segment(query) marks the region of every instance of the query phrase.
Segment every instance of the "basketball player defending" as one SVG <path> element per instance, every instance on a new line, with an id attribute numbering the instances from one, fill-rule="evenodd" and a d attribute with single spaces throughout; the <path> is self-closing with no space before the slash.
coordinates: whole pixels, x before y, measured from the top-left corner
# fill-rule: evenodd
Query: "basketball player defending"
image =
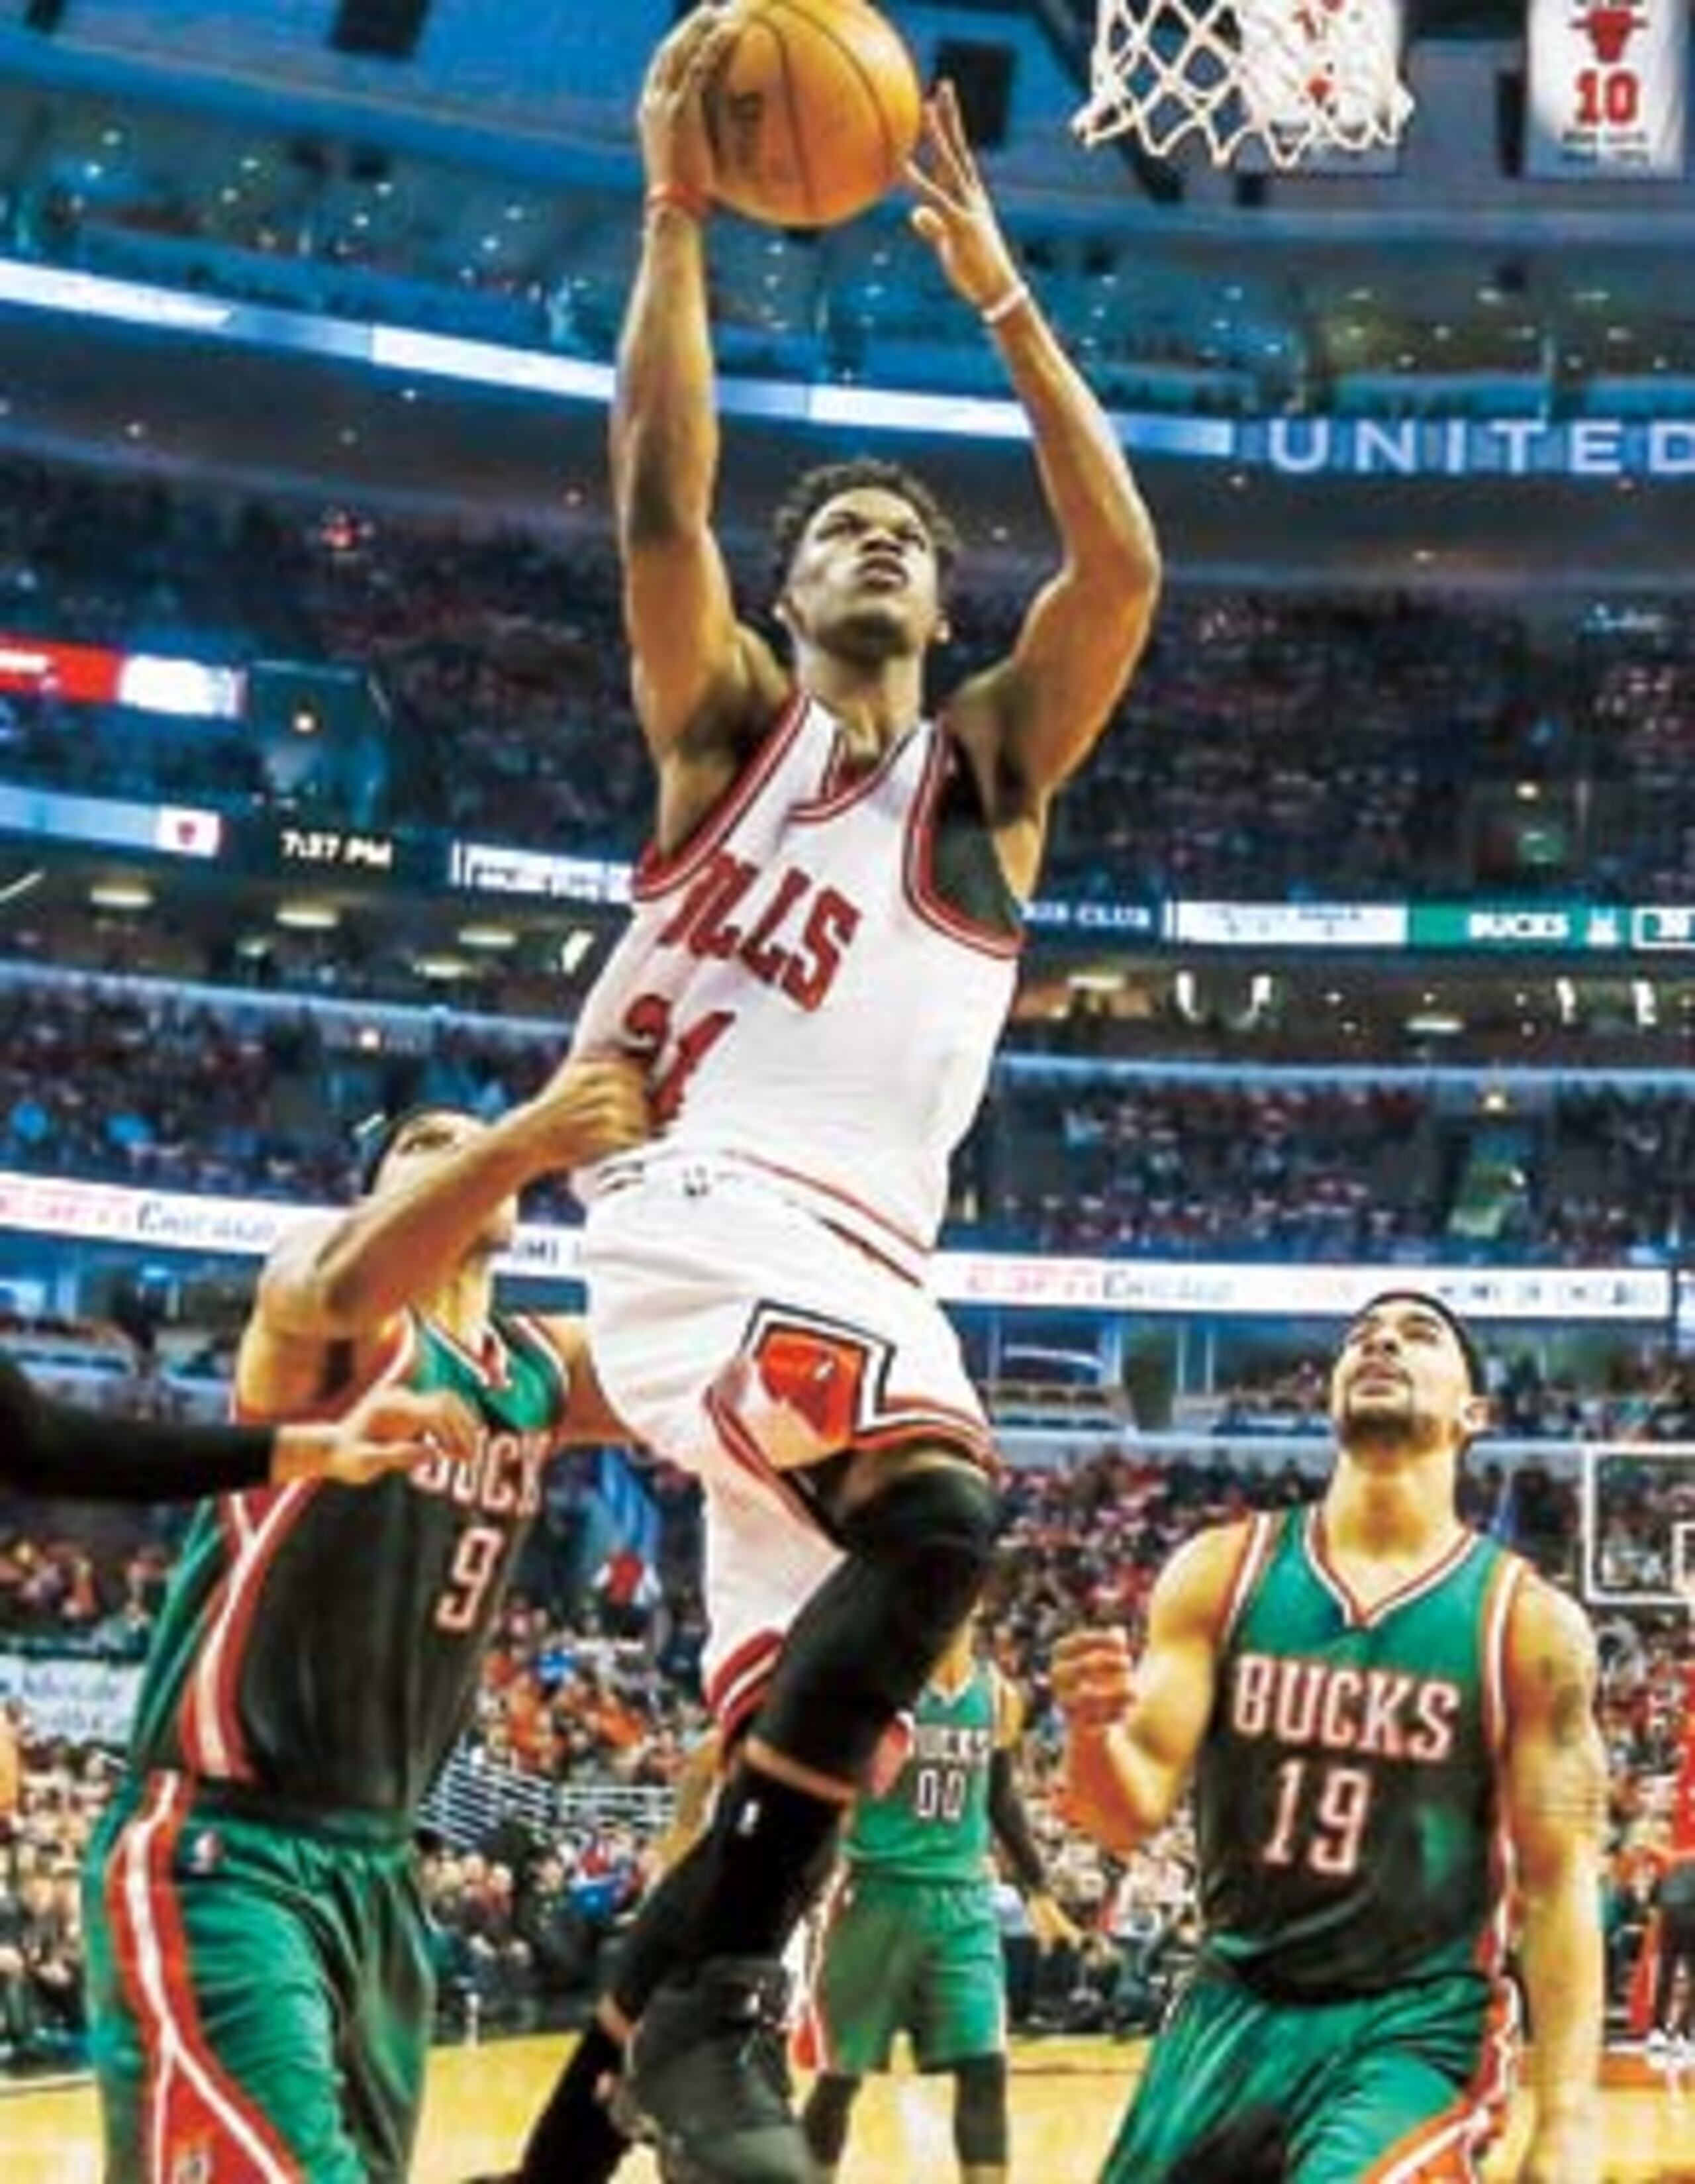
<path id="1" fill-rule="evenodd" d="M 510 1568 L 541 1502 L 544 1462 L 565 1441 L 625 1439 L 586 1364 L 581 1322 L 496 1312 L 492 1261 L 511 1239 L 518 1190 L 534 1178 L 635 1143 L 646 1132 L 646 1100 L 636 1071 L 612 1061 L 565 1066 L 541 1095 L 491 1125 L 455 1109 L 431 1106 L 399 1117 L 368 1155 L 368 1193 L 346 1214 L 292 1228 L 268 1262 L 237 1357 L 236 1394 L 248 1417 L 297 1418 L 346 1411 L 382 1384 L 446 1392 L 475 1420 L 475 1451 L 442 1454 L 350 1496 L 305 1479 L 207 1504 L 188 1534 L 143 1671 L 130 1769 L 92 1845 L 86 1880 L 90 1992 L 109 2184 L 229 2176 L 261 2184 L 402 2184 L 408 2171 L 431 2021 L 431 1952 L 412 1862 L 418 1806 L 466 1719 Z"/>
<path id="2" fill-rule="evenodd" d="M 1146 1648 L 1133 1668 L 1122 1630 L 1075 1632 L 1055 1649 L 1054 1692 L 1068 1719 L 1067 1784 L 1072 1816 L 1108 1847 L 1122 1852 L 1164 1825 L 1194 1771 L 1204 1942 L 1198 1970 L 1163 2031 L 1103 2173 L 1103 2184 L 1164 2184 L 1217 2177 L 1288 2184 L 1415 2184 L 1473 2177 L 1511 2089 L 1516 2008 L 1502 1967 L 1516 1902 L 1518 1964 L 1533 2033 L 1536 2119 L 1520 2184 L 1597 2184 L 1601 2173 L 1596 2086 L 1603 2003 L 1598 1853 L 1606 1802 L 1606 1761 L 1593 1714 L 1595 1649 L 1577 1606 L 1454 1515 L 1455 1465 L 1487 1415 L 1469 1336 L 1439 1302 L 1417 1294 L 1385 1294 L 1351 1325 L 1331 1379 L 1337 1467 L 1320 1504 L 1203 1531 L 1174 1559 L 1154 1589 Z"/>
<path id="3" fill-rule="evenodd" d="M 995 1847 L 1025 1895 L 1033 1928 L 1043 1949 L 1081 1937 L 1051 1893 L 1016 1780 L 1015 1759 L 1023 1725 L 1023 1697 L 975 1645 L 975 1624 L 967 1623 L 942 1658 L 915 1706 L 911 1748 L 893 1784 L 857 1803 L 842 1843 L 842 1869 L 827 1895 L 828 1911 L 814 1946 L 808 2003 L 797 2042 L 817 2072 L 803 2117 L 809 2143 L 827 2178 L 836 2177 L 847 2142 L 852 2108 L 866 2073 L 888 2071 L 895 2041 L 904 2031 L 920 2072 L 950 2072 L 954 2081 L 953 2134 L 960 2184 L 1008 2184 L 1010 2137 L 1007 2073 L 1007 1970 L 993 1888 Z"/>
<path id="4" fill-rule="evenodd" d="M 923 1288 L 953 1149 L 975 1112 L 1014 987 L 1022 901 L 1035 886 L 1051 798 L 1098 736 L 1143 646 L 1159 569 L 1152 526 L 1106 420 L 1019 277 L 945 86 L 928 109 L 913 222 L 960 298 L 985 320 L 1026 412 L 1063 557 L 1027 612 L 1013 651 L 926 718 L 922 683 L 930 647 L 948 635 L 943 589 L 955 540 L 931 493 L 892 464 L 845 464 L 803 479 L 777 520 L 786 662 L 737 616 L 711 523 L 718 452 L 706 276 L 707 209 L 714 176 L 702 94 L 729 34 L 717 10 L 696 10 L 658 50 L 638 110 L 648 188 L 642 255 L 621 342 L 611 452 L 636 706 L 658 772 L 658 838 L 638 871 L 631 923 L 586 1008 L 576 1049 L 644 1056 L 659 1136 L 651 1156 L 611 1162 L 584 1178 L 592 1349 L 611 1399 L 642 1440 L 701 1477 L 706 1498 L 711 1694 L 722 1716 L 756 1714 L 710 1830 L 662 1890 L 657 1913 L 677 1958 L 647 2004 L 633 2048 L 633 2090 L 675 2176 L 782 2180 L 815 2175 L 781 2086 L 747 2031 L 767 2007 L 782 1945 L 883 1732 L 911 1702 L 983 1585 L 998 1521 L 989 1436 L 951 1329 Z"/>

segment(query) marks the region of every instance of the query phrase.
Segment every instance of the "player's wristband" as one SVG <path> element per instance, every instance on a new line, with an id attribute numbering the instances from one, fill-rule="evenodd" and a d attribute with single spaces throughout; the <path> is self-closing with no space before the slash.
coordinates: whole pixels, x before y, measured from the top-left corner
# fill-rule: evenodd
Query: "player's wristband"
<path id="1" fill-rule="evenodd" d="M 704 225 L 709 217 L 711 209 L 710 201 L 705 193 L 684 182 L 673 180 L 657 183 L 647 188 L 644 201 L 644 209 L 649 215 L 667 209 L 675 210 L 697 224 Z"/>
<path id="2" fill-rule="evenodd" d="M 992 328 L 998 327 L 1020 309 L 1031 301 L 1031 292 L 1027 283 L 1021 279 L 1017 281 L 1001 296 L 981 309 L 980 315 L 983 323 Z"/>

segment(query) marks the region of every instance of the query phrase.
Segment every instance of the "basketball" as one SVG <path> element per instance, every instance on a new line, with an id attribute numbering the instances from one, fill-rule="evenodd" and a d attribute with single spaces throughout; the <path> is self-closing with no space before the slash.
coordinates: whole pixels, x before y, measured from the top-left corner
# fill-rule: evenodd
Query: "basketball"
<path id="1" fill-rule="evenodd" d="M 731 19 L 741 25 L 708 95 L 706 110 L 716 170 L 715 194 L 723 203 L 751 219 L 785 228 L 819 228 L 840 223 L 866 209 L 896 183 L 918 140 L 923 96 L 914 61 L 899 34 L 866 0 L 737 0 Z"/>

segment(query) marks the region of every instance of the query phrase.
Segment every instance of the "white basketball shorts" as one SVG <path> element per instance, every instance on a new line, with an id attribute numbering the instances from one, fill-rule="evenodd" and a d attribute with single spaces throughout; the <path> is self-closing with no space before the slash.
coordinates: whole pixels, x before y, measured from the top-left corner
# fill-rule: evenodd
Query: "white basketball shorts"
<path id="1" fill-rule="evenodd" d="M 786 1475 L 841 1449 L 942 1444 L 987 1464 L 992 1440 L 951 1324 L 930 1293 L 790 1200 L 770 1178 L 728 1161 L 661 1151 L 620 1164 L 619 1178 L 590 1206 L 581 1263 L 588 1290 L 590 1350 L 608 1396 L 633 1434 L 660 1457 L 700 1478 L 706 1498 L 707 1694 L 722 1724 L 758 1696 L 793 1615 L 839 1558 Z"/>

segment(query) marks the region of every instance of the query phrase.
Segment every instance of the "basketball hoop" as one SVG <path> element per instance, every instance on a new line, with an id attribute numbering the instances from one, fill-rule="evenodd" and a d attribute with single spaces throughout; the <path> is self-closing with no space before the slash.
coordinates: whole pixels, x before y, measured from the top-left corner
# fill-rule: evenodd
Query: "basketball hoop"
<path id="1" fill-rule="evenodd" d="M 1168 156 L 1191 134 L 1199 136 L 1214 165 L 1226 166 L 1242 145 L 1258 138 L 1275 165 L 1287 168 L 1320 149 L 1359 152 L 1398 142 L 1414 103 L 1398 76 L 1398 13 L 1392 0 L 1101 0 L 1091 65 L 1092 95 L 1072 125 L 1088 146 L 1131 133 L 1154 156 Z"/>

